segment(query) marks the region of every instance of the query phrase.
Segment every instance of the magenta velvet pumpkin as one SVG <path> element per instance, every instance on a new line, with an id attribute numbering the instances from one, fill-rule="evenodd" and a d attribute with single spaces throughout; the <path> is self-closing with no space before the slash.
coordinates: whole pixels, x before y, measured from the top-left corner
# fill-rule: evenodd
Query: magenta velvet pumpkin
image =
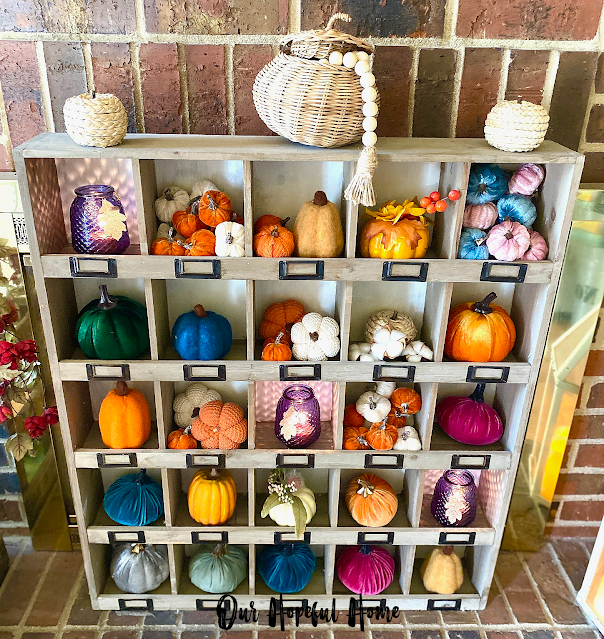
<path id="1" fill-rule="evenodd" d="M 487 203 L 466 206 L 463 218 L 463 227 L 470 228 L 474 228 L 483 230 L 487 230 L 496 223 L 498 216 L 497 206 L 492 202 L 485 202 Z"/>
<path id="2" fill-rule="evenodd" d="M 530 247 L 530 238 L 528 230 L 521 223 L 506 220 L 491 229 L 487 237 L 486 242 L 490 254 L 498 260 L 505 261 L 513 261 L 521 259 Z"/>
<path id="3" fill-rule="evenodd" d="M 503 434 L 503 424 L 501 418 L 495 410 L 484 402 L 484 394 L 485 384 L 478 384 L 472 394 L 468 397 L 455 396 L 446 398 L 439 402 L 436 407 L 436 417 L 443 431 L 451 438 L 468 445 L 481 446 L 494 443 L 500 440 Z"/>
<path id="4" fill-rule="evenodd" d="M 383 548 L 373 545 L 364 544 L 359 546 L 347 546 L 338 559 L 336 565 L 337 576 L 346 588 L 355 593 L 363 595 L 375 595 L 380 593 L 390 585 L 394 578 L 395 564 L 393 557 Z"/>
<path id="5" fill-rule="evenodd" d="M 538 261 L 547 259 L 548 251 L 548 246 L 543 236 L 536 231 L 529 230 L 530 242 L 529 248 L 521 259 L 524 261 Z"/>
<path id="6" fill-rule="evenodd" d="M 509 180 L 508 188 L 510 193 L 521 194 L 521 195 L 530 196 L 535 192 L 545 177 L 545 172 L 542 166 L 531 163 L 527 163 L 518 168 Z"/>

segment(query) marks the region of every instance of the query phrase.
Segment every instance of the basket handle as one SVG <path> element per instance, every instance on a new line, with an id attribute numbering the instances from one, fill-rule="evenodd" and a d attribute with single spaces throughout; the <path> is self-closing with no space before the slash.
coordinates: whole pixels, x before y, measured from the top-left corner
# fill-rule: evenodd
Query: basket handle
<path id="1" fill-rule="evenodd" d="M 335 21 L 338 20 L 342 20 L 346 22 L 351 22 L 351 18 L 350 15 L 344 13 L 338 12 L 331 16 L 326 26 L 325 30 L 331 30 Z"/>

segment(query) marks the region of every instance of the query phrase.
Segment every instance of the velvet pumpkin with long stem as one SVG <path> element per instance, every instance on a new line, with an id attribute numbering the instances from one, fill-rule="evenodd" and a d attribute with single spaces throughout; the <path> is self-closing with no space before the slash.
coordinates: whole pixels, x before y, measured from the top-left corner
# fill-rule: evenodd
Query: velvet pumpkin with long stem
<path id="1" fill-rule="evenodd" d="M 316 566 L 316 558 L 309 545 L 303 541 L 294 543 L 280 543 L 265 547 L 258 555 L 257 560 L 258 571 L 267 586 L 276 592 L 286 594 L 299 592 L 309 583 Z"/>
<path id="2" fill-rule="evenodd" d="M 363 595 L 375 595 L 384 591 L 393 582 L 395 571 L 395 561 L 386 549 L 376 545 L 362 544 L 362 545 L 346 547 L 336 562 L 336 568 L 337 576 L 345 587 L 355 593 Z"/>
<path id="3" fill-rule="evenodd" d="M 151 423 L 149 407 L 144 395 L 138 390 L 131 388 L 123 381 L 118 381 L 115 388 L 109 392 L 102 402 L 99 413 L 99 427 L 103 443 L 111 449 L 125 449 L 140 448 L 149 439 L 151 428 Z"/>
<path id="4" fill-rule="evenodd" d="M 103 506 L 106 513 L 111 519 L 121 525 L 137 527 L 149 525 L 160 518 L 164 512 L 162 488 L 158 483 L 148 476 L 145 469 L 141 469 L 138 474 L 129 474 L 120 477 L 111 484 L 105 493 L 103 500 Z"/>
<path id="5" fill-rule="evenodd" d="M 176 319 L 172 331 L 172 339 L 174 347 L 179 356 L 186 360 L 201 360 L 205 361 L 225 358 L 231 347 L 232 343 L 232 330 L 229 321 L 223 316 L 211 311 L 206 311 L 202 304 L 196 304 L 192 311 L 182 314 Z"/>

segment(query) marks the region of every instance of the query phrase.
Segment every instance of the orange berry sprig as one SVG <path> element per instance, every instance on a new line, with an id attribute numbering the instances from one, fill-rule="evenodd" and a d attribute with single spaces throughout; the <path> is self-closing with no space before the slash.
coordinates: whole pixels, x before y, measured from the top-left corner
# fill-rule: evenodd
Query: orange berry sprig
<path id="1" fill-rule="evenodd" d="M 442 198 L 438 191 L 433 191 L 429 196 L 423 197 L 420 201 L 420 206 L 425 209 L 427 213 L 431 214 L 437 212 L 442 212 L 446 210 L 447 206 L 446 200 L 455 201 L 459 200 L 461 195 L 459 190 L 454 189 L 450 191 L 446 197 Z"/>

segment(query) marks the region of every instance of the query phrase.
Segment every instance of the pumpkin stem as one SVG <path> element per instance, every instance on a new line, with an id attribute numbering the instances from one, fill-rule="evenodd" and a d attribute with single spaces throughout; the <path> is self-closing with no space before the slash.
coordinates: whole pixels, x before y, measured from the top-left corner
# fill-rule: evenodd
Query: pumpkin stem
<path id="1" fill-rule="evenodd" d="M 370 410 L 375 410 L 375 409 L 377 405 L 374 401 L 372 397 L 370 397 L 369 400 L 369 406 Z"/>
<path id="2" fill-rule="evenodd" d="M 360 552 L 361 554 L 366 555 L 371 554 L 372 550 L 370 545 L 368 544 L 361 544 L 360 548 Z"/>
<path id="3" fill-rule="evenodd" d="M 135 554 L 139 554 L 141 552 L 145 549 L 145 545 L 141 543 L 135 543 L 137 544 L 133 544 L 131 549 L 131 553 Z"/>
<path id="4" fill-rule="evenodd" d="M 356 479 L 360 487 L 357 491 L 357 494 L 359 494 L 363 497 L 367 497 L 373 494 L 375 487 L 369 482 L 365 480 L 361 479 Z"/>
<path id="5" fill-rule="evenodd" d="M 289 217 L 284 218 L 281 222 L 281 226 L 284 228 L 291 218 L 291 217 L 288 216 Z"/>
<path id="6" fill-rule="evenodd" d="M 219 477 L 220 477 L 220 470 L 214 467 L 212 467 L 210 473 L 210 477 L 215 479 Z"/>
<path id="7" fill-rule="evenodd" d="M 167 201 L 172 201 L 174 198 L 171 188 L 167 188 L 164 192 L 164 196 Z"/>
<path id="8" fill-rule="evenodd" d="M 275 339 L 274 343 L 275 345 L 279 345 L 281 342 L 282 337 L 284 336 L 284 332 L 279 332 Z"/>
<path id="9" fill-rule="evenodd" d="M 477 191 L 480 193 L 485 193 L 487 190 L 487 185 L 484 183 L 482 183 L 478 185 Z"/>
<path id="10" fill-rule="evenodd" d="M 230 232 L 226 234 L 225 240 L 225 244 L 232 244 L 233 242 L 233 237 L 231 233 Z"/>
<path id="11" fill-rule="evenodd" d="M 473 392 L 469 397 L 469 399 L 476 401 L 480 403 L 484 403 L 484 391 L 487 384 L 478 384 Z"/>
<path id="12" fill-rule="evenodd" d="M 319 337 L 318 333 L 316 332 L 311 332 L 309 335 L 310 339 L 314 342 L 318 341 Z"/>
<path id="13" fill-rule="evenodd" d="M 484 243 L 486 242 L 487 237 L 486 235 L 482 237 L 475 240 L 475 242 L 476 246 L 480 246 Z"/>
<path id="14" fill-rule="evenodd" d="M 191 416 L 192 418 L 196 418 L 198 417 L 200 412 L 200 408 L 199 407 L 195 407 L 192 412 Z"/>
<path id="15" fill-rule="evenodd" d="M 140 471 L 138 476 L 136 480 L 136 483 L 140 485 L 141 484 L 146 481 L 146 469 L 142 468 Z"/>
<path id="16" fill-rule="evenodd" d="M 89 93 L 90 93 L 90 95 L 91 99 L 95 99 L 96 95 L 96 91 L 93 89 L 91 89 Z"/>
<path id="17" fill-rule="evenodd" d="M 444 546 L 442 550 L 443 550 L 443 554 L 448 556 L 453 554 L 454 550 L 453 546 Z"/>
<path id="18" fill-rule="evenodd" d="M 104 311 L 113 309 L 117 306 L 118 302 L 110 297 L 106 285 L 100 285 L 99 288 L 100 295 L 100 299 L 98 305 L 98 309 Z"/>
<path id="19" fill-rule="evenodd" d="M 474 303 L 472 307 L 472 311 L 485 315 L 489 314 L 493 312 L 493 310 L 490 306 L 491 302 L 497 298 L 496 292 L 491 292 L 481 301 Z"/>
<path id="20" fill-rule="evenodd" d="M 328 203 L 328 199 L 324 191 L 317 191 L 314 195 L 313 204 L 317 206 L 323 206 L 327 204 Z"/>
<path id="21" fill-rule="evenodd" d="M 273 237 L 277 238 L 279 235 L 279 231 L 278 226 L 274 226 L 271 230 L 270 235 Z"/>
<path id="22" fill-rule="evenodd" d="M 506 232 L 505 237 L 506 240 L 510 240 L 514 238 L 514 236 L 510 231 Z"/>
<path id="23" fill-rule="evenodd" d="M 217 558 L 220 558 L 224 556 L 227 552 L 227 544 L 222 543 L 218 543 L 214 548 L 212 552 L 212 555 Z"/>
<path id="24" fill-rule="evenodd" d="M 394 310 L 392 316 L 391 315 L 391 320 L 397 320 L 398 318 L 398 311 L 396 310 Z"/>
<path id="25" fill-rule="evenodd" d="M 129 390 L 127 385 L 126 382 L 122 381 L 117 381 L 115 389 L 115 393 L 119 396 L 123 397 L 127 395 Z"/>
<path id="26" fill-rule="evenodd" d="M 208 194 L 207 197 L 208 202 L 208 206 L 211 211 L 215 211 L 218 207 L 218 205 L 216 201 Z"/>
<path id="27" fill-rule="evenodd" d="M 189 208 L 193 206 L 193 205 L 199 202 L 202 197 L 201 195 L 190 199 L 187 208 Z"/>
<path id="28" fill-rule="evenodd" d="M 206 317 L 207 314 L 204 308 L 201 304 L 198 304 L 194 306 L 193 310 L 195 314 L 198 318 L 202 318 Z"/>

